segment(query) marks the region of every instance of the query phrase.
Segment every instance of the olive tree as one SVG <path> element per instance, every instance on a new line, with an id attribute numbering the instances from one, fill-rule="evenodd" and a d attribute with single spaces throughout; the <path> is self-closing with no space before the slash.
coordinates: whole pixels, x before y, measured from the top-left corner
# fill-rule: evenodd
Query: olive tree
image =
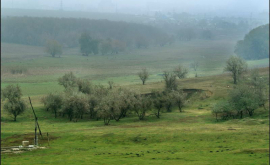
<path id="1" fill-rule="evenodd" d="M 134 103 L 133 111 L 134 109 L 134 111 L 137 115 L 139 119 L 139 120 L 143 120 L 145 116 L 147 111 L 151 110 L 152 105 L 152 101 L 150 97 L 148 96 L 137 95 L 133 98 L 135 98 Z"/>
<path id="2" fill-rule="evenodd" d="M 13 102 L 7 101 L 4 105 L 4 110 L 10 114 L 14 116 L 14 121 L 17 121 L 17 116 L 21 114 L 26 110 L 26 106 L 25 102 L 21 101 L 23 100 L 19 100 L 15 102 Z"/>
<path id="3" fill-rule="evenodd" d="M 233 77 L 234 84 L 237 84 L 239 80 L 241 75 L 247 70 L 247 65 L 246 61 L 239 57 L 235 56 L 231 56 L 226 62 L 226 68 L 225 66 L 224 70 L 232 73 L 232 77 Z"/>
<path id="4" fill-rule="evenodd" d="M 75 87 L 77 86 L 77 79 L 73 73 L 74 72 L 71 72 L 64 75 L 64 76 L 59 78 L 58 81 L 59 85 L 60 85 L 64 86 L 65 89 Z"/>
<path id="5" fill-rule="evenodd" d="M 114 82 L 112 81 L 108 81 L 109 89 L 113 89 Z"/>
<path id="6" fill-rule="evenodd" d="M 214 114 L 216 118 L 216 121 L 218 121 L 218 117 L 220 116 L 223 118 L 221 119 L 226 119 L 232 115 L 233 108 L 228 101 L 221 101 L 217 103 L 213 106 L 212 110 L 212 114 Z"/>
<path id="7" fill-rule="evenodd" d="M 121 103 L 119 101 L 119 96 L 115 93 L 111 91 L 106 96 L 102 98 L 98 105 L 97 105 L 95 109 L 97 113 L 98 117 L 103 118 L 104 122 L 105 125 L 109 125 L 109 123 L 111 119 L 115 119 L 117 115 L 119 115 L 121 112 L 119 103 L 120 105 Z"/>
<path id="8" fill-rule="evenodd" d="M 134 104 L 134 97 L 135 93 L 132 91 L 125 89 L 121 89 L 121 88 L 117 91 L 117 96 L 118 94 L 119 98 L 116 97 L 118 102 L 118 105 L 120 110 L 119 112 L 114 114 L 114 119 L 117 121 L 119 121 L 121 118 L 126 117 L 127 112 L 133 108 Z"/>
<path id="9" fill-rule="evenodd" d="M 172 112 L 172 107 L 174 103 L 174 99 L 173 101 L 174 97 L 172 91 L 168 90 L 166 91 L 165 91 L 163 96 L 165 101 L 164 106 L 165 107 L 167 112 Z"/>
<path id="10" fill-rule="evenodd" d="M 63 103 L 63 99 L 61 95 L 57 94 L 50 93 L 50 94 L 42 98 L 42 101 L 47 111 L 50 110 L 55 114 L 55 118 L 57 117 L 57 113 L 61 108 Z"/>
<path id="11" fill-rule="evenodd" d="M 159 118 L 160 118 L 162 108 L 165 106 L 166 99 L 165 98 L 163 92 L 155 91 L 153 91 L 152 94 L 152 100 L 154 109 L 154 113 L 158 119 Z"/>
<path id="12" fill-rule="evenodd" d="M 85 94 L 77 92 L 73 92 L 72 94 L 69 94 L 65 96 L 62 108 L 63 113 L 67 114 L 69 118 L 69 119 L 71 122 L 74 117 L 76 120 L 76 122 L 79 118 L 82 119 L 84 114 L 86 113 L 89 108 L 89 106 L 88 102 L 87 97 Z"/>
<path id="13" fill-rule="evenodd" d="M 92 85 L 88 80 L 77 79 L 76 85 L 77 83 L 78 89 L 79 91 L 85 94 L 91 94 L 93 92 Z"/>
<path id="14" fill-rule="evenodd" d="M 180 65 L 174 69 L 174 72 L 176 76 L 180 79 L 185 78 L 188 72 L 188 69 Z"/>
<path id="15" fill-rule="evenodd" d="M 95 107 L 95 111 L 97 112 L 97 116 L 103 119 L 104 121 L 104 125 L 109 125 L 109 123 L 112 118 L 111 107 L 109 102 L 111 102 L 105 98 L 103 100 L 102 98 L 102 102 L 101 100 L 97 107 Z"/>
<path id="16" fill-rule="evenodd" d="M 62 53 L 62 47 L 60 43 L 59 45 L 59 42 L 55 40 L 51 40 L 47 41 L 47 42 L 45 46 L 45 52 L 49 54 L 53 57 L 55 57 L 57 55 L 61 55 Z"/>
<path id="17" fill-rule="evenodd" d="M 164 70 L 163 78 L 165 81 L 165 89 L 168 90 L 175 90 L 177 89 L 176 76 L 173 74 L 169 72 L 165 71 Z"/>
<path id="18" fill-rule="evenodd" d="M 92 119 L 97 118 L 98 120 L 95 109 L 99 103 L 100 98 L 98 96 L 91 94 L 93 95 L 89 95 L 88 97 L 88 101 L 89 109 L 90 119 Z"/>
<path id="19" fill-rule="evenodd" d="M 255 91 L 256 94 L 259 100 L 259 106 L 263 106 L 265 109 L 265 102 L 267 101 L 266 86 L 267 83 L 265 82 L 265 78 L 261 76 L 260 77 L 259 70 L 257 69 L 253 69 L 251 72 L 251 79 L 250 84 L 254 87 Z"/>
<path id="20" fill-rule="evenodd" d="M 10 85 L 8 86 L 2 90 L 2 97 L 4 102 L 7 98 L 7 100 L 4 104 L 3 108 L 8 114 L 13 115 L 15 121 L 17 120 L 17 116 L 21 114 L 26 110 L 26 106 L 25 102 L 21 100 L 22 94 L 21 90 L 19 86 Z"/>
<path id="21" fill-rule="evenodd" d="M 243 85 L 236 87 L 235 89 L 231 91 L 229 95 L 230 99 L 230 102 L 238 112 L 238 116 L 239 114 L 241 119 L 243 116 L 243 112 L 245 111 L 251 116 L 253 115 L 255 110 L 259 107 L 259 99 L 254 89 L 248 86 L 243 84 Z"/>
<path id="22" fill-rule="evenodd" d="M 147 70 L 144 68 L 145 69 L 141 69 L 143 70 L 139 72 L 138 75 L 141 80 L 144 86 L 146 81 L 149 77 L 149 74 Z"/>
<path id="23" fill-rule="evenodd" d="M 182 112 L 182 108 L 185 106 L 186 102 L 187 94 L 185 93 L 181 90 L 176 90 L 172 92 L 172 96 L 173 100 L 176 104 L 178 107 L 180 112 Z"/>

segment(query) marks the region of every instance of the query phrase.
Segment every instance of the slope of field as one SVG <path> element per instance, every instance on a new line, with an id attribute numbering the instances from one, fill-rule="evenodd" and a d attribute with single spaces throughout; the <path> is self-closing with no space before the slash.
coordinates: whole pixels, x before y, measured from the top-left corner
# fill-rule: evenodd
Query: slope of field
<path id="1" fill-rule="evenodd" d="M 91 56 L 87 57 L 81 56 L 78 48 L 64 50 L 64 54 L 59 58 L 53 58 L 47 55 L 43 51 L 43 47 L 26 46 L 13 44 L 1 43 L 1 79 L 2 77 L 1 86 L 4 87 L 9 84 L 17 84 L 21 85 L 25 95 L 40 95 L 48 93 L 52 91 L 57 91 L 62 90 L 57 83 L 57 79 L 66 73 L 72 71 L 78 77 L 90 80 L 96 83 L 106 84 L 108 80 L 113 80 L 117 86 L 122 85 L 137 84 L 141 83 L 137 75 L 141 68 L 147 68 L 151 74 L 148 82 L 157 82 L 162 80 L 162 72 L 165 70 L 171 71 L 180 64 L 184 65 L 189 68 L 189 72 L 188 77 L 194 77 L 196 72 L 188 66 L 195 60 L 199 62 L 199 67 L 197 73 L 199 77 L 219 74 L 223 73 L 226 59 L 233 54 L 233 50 L 236 40 L 229 40 L 214 40 L 210 41 L 202 40 L 197 40 L 186 42 L 177 43 L 173 45 L 164 47 L 152 47 L 148 49 L 127 51 L 118 55 L 96 56 Z M 249 67 L 261 67 L 270 66 L 267 58 L 262 60 L 248 61 Z M 24 69 L 24 74 L 11 74 L 12 69 Z"/>
<path id="2" fill-rule="evenodd" d="M 190 99 L 190 103 L 185 107 L 183 113 L 179 113 L 178 109 L 174 108 L 173 112 L 169 113 L 162 113 L 161 119 L 157 119 L 150 111 L 144 121 L 139 121 L 137 117 L 132 114 L 118 122 L 112 120 L 109 126 L 103 126 L 103 121 L 97 121 L 89 120 L 87 116 L 75 123 L 69 122 L 67 118 L 58 118 L 54 119 L 54 115 L 45 111 L 40 102 L 40 98 L 36 97 L 32 100 L 38 117 L 41 129 L 45 138 L 40 140 L 40 146 L 45 146 L 46 149 L 32 151 L 19 154 L 2 154 L 1 163 L 9 165 L 26 164 L 117 164 L 185 164 L 191 165 L 224 164 L 241 164 L 245 165 L 258 164 L 267 164 L 269 161 L 269 111 L 262 108 L 258 109 L 253 117 L 247 117 L 241 120 L 237 119 L 216 122 L 214 116 L 211 115 L 211 108 L 214 103 L 227 97 L 227 92 L 233 89 L 231 77 L 228 74 L 187 79 L 178 81 L 181 88 L 190 89 L 202 89 L 206 92 L 195 92 Z M 31 110 L 18 117 L 18 122 L 13 122 L 11 117 L 2 111 L 1 122 L 1 146 L 11 146 L 20 145 L 22 140 L 28 140 L 33 144 L 34 132 L 34 120 Z M 126 87 L 144 92 L 149 92 L 150 88 L 159 89 L 163 88 L 164 83 L 160 82 L 146 84 L 145 86 L 131 85 Z M 260 70 L 261 77 L 269 78 L 269 68 L 264 68 Z M 48 131 L 51 140 L 49 146 L 45 135 Z M 230 85 L 229 89 L 226 85 Z"/>

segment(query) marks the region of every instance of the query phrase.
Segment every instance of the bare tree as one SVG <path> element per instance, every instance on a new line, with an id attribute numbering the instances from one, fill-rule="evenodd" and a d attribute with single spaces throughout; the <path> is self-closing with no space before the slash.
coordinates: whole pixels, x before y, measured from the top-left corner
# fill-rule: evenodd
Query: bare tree
<path id="1" fill-rule="evenodd" d="M 180 65 L 174 69 L 174 72 L 175 74 L 179 79 L 184 78 L 185 78 L 188 72 L 187 68 L 184 67 Z"/>
<path id="2" fill-rule="evenodd" d="M 227 61 L 226 63 L 226 67 L 223 69 L 226 71 L 228 71 L 232 73 L 233 81 L 234 79 L 234 84 L 238 84 L 236 83 L 238 82 L 241 75 L 245 72 L 246 72 L 247 68 L 247 64 L 246 61 L 239 57 L 235 56 L 231 56 Z"/>
<path id="3" fill-rule="evenodd" d="M 145 68 L 143 69 L 142 70 L 142 71 L 138 73 L 138 75 L 140 78 L 144 86 L 146 81 L 149 77 L 149 74 L 147 70 Z"/>

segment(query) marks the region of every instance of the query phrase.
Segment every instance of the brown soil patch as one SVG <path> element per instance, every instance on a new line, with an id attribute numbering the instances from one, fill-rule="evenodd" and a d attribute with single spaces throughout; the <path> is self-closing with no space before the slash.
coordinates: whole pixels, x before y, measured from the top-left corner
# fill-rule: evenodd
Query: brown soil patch
<path id="1" fill-rule="evenodd" d="M 4 139 L 1 139 L 1 146 L 4 147 L 13 146 L 17 146 L 22 145 L 22 141 L 29 141 L 29 144 L 32 145 L 34 144 L 34 133 L 29 133 L 25 134 L 19 135 L 16 134 L 12 136 L 8 137 Z M 38 139 L 38 143 L 40 144 L 44 144 L 47 143 L 48 139 L 47 140 L 47 135 L 44 134 L 42 139 L 39 135 Z M 56 139 L 59 137 L 52 136 L 54 135 L 49 135 L 49 140 L 51 141 Z"/>

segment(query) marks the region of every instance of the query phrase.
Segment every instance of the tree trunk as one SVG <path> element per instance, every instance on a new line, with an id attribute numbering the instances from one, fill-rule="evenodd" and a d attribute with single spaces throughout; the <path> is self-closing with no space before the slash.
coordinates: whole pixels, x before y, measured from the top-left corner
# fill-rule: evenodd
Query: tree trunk
<path id="1" fill-rule="evenodd" d="M 237 78 L 236 73 L 233 73 L 234 84 L 237 84 Z"/>
<path id="2" fill-rule="evenodd" d="M 145 85 L 145 81 L 143 79 L 142 83 L 143 81 L 143 85 Z"/>
<path id="3" fill-rule="evenodd" d="M 242 120 L 243 115 L 243 111 L 240 111 L 240 117 Z"/>
<path id="4" fill-rule="evenodd" d="M 157 115 L 156 113 L 157 118 L 160 118 L 160 110 L 159 108 Z"/>
<path id="5" fill-rule="evenodd" d="M 70 121 L 72 121 L 72 116 L 70 114 L 69 119 L 70 117 Z"/>
<path id="6" fill-rule="evenodd" d="M 16 121 L 17 115 L 14 115 L 14 121 Z"/>
<path id="7" fill-rule="evenodd" d="M 182 112 L 182 107 L 179 105 L 178 107 L 180 112 Z"/>
<path id="8" fill-rule="evenodd" d="M 57 111 L 54 111 L 55 115 L 55 118 L 57 118 Z"/>

